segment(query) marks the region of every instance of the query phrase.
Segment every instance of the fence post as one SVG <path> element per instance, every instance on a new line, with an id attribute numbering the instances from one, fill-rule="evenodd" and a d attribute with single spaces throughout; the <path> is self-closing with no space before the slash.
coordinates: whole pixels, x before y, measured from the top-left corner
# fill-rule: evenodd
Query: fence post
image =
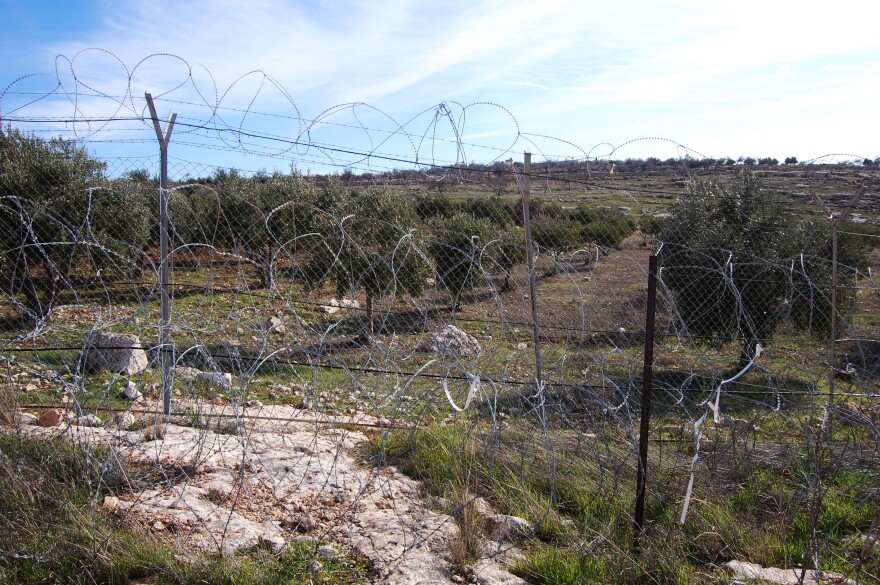
<path id="1" fill-rule="evenodd" d="M 539 388 L 544 380 L 543 367 L 539 341 L 540 334 L 537 310 L 537 298 L 535 278 L 535 271 L 530 217 L 531 153 L 525 151 L 524 159 L 521 190 L 527 253 L 527 263 L 529 279 L 535 357 L 536 381 Z"/>
<path id="2" fill-rule="evenodd" d="M 640 536 L 644 522 L 644 507 L 646 484 L 650 409 L 652 386 L 653 353 L 654 339 L 656 296 L 657 256 L 653 254 L 649 258 L 648 283 L 643 378 L 641 405 L 641 421 L 640 426 L 636 497 L 634 519 L 634 548 L 638 550 Z"/>
<path id="3" fill-rule="evenodd" d="M 162 386 L 163 412 L 165 417 L 169 418 L 172 394 L 170 368 L 172 359 L 170 337 L 170 300 L 168 288 L 169 275 L 168 256 L 168 189 L 167 185 L 168 163 L 168 146 L 176 117 L 176 113 L 170 114 L 164 133 L 160 128 L 158 118 L 150 92 L 146 92 L 145 96 L 150 112 L 152 121 L 160 147 L 160 195 L 159 199 L 160 239 L 161 317 L 159 331 L 159 353 L 162 370 Z"/>
<path id="4" fill-rule="evenodd" d="M 836 360 L 836 341 L 838 333 L 837 301 L 839 281 L 838 272 L 838 239 L 839 229 L 843 226 L 865 192 L 865 185 L 859 185 L 852 199 L 842 213 L 836 216 L 812 190 L 811 195 L 815 203 L 822 208 L 829 220 L 832 232 L 832 276 L 830 330 L 828 353 L 828 373 L 829 395 L 828 406 L 833 408 L 835 395 L 835 377 L 834 364 Z M 829 410 L 827 429 L 827 438 L 830 443 L 832 436 L 832 411 Z"/>

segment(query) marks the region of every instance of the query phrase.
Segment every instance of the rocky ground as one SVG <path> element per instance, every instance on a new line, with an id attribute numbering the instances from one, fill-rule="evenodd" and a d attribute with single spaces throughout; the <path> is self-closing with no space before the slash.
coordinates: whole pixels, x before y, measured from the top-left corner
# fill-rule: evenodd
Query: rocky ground
<path id="1" fill-rule="evenodd" d="M 189 405 L 176 403 L 187 414 L 175 416 L 170 424 L 154 426 L 155 415 L 119 420 L 121 428 L 79 425 L 61 421 L 59 426 L 27 426 L 33 433 L 63 433 L 75 441 L 111 445 L 121 459 L 157 470 L 156 477 L 126 496 L 105 498 L 103 506 L 112 513 L 132 519 L 187 548 L 224 554 L 260 543 L 278 548 L 297 540 L 315 540 L 319 555 L 332 556 L 348 549 L 361 553 L 374 563 L 381 583 L 416 584 L 462 582 L 449 557 L 449 545 L 459 529 L 451 516 L 429 506 L 419 483 L 391 467 L 378 468 L 364 461 L 369 429 L 380 430 L 377 419 L 359 413 L 345 417 L 345 426 L 331 425 L 316 412 L 284 406 Z M 514 543 L 519 527 L 517 519 L 496 514 L 481 501 L 490 529 L 483 546 L 483 558 L 474 565 L 470 579 L 481 584 L 517 584 L 526 582 L 506 571 L 519 554 Z"/>

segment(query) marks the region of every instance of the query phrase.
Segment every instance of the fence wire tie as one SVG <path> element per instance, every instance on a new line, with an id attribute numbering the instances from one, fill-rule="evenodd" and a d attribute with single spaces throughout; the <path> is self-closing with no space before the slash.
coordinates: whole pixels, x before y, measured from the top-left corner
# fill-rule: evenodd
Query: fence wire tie
<path id="1" fill-rule="evenodd" d="M 467 374 L 469 381 L 469 391 L 463 407 L 458 407 L 451 396 L 448 389 L 447 379 L 445 377 L 442 381 L 442 386 L 447 399 L 452 407 L 457 412 L 462 412 L 468 408 L 474 397 L 482 390 L 482 385 L 479 376 Z"/>
<path id="2" fill-rule="evenodd" d="M 721 382 L 717 388 L 714 403 L 710 403 L 708 400 L 703 403 L 713 412 L 713 418 L 715 423 L 720 423 L 720 399 L 722 387 L 726 384 L 731 383 L 735 381 L 749 371 L 753 367 L 757 360 L 763 352 L 763 348 L 761 344 L 756 344 L 755 350 L 755 354 L 751 361 L 739 372 L 734 376 Z"/>
<path id="3" fill-rule="evenodd" d="M 708 400 L 702 403 L 707 409 L 699 419 L 694 423 L 694 441 L 695 451 L 690 468 L 690 476 L 679 523 L 684 525 L 691 500 L 695 474 L 695 466 L 699 459 L 699 453 L 701 440 L 703 436 L 701 428 L 707 417 L 710 410 L 713 412 L 713 419 L 715 423 L 720 423 L 720 401 L 721 391 L 724 385 L 735 381 L 749 371 L 755 364 L 763 351 L 762 344 L 756 344 L 754 357 L 745 367 L 732 377 L 724 380 L 717 386 L 714 403 Z"/>

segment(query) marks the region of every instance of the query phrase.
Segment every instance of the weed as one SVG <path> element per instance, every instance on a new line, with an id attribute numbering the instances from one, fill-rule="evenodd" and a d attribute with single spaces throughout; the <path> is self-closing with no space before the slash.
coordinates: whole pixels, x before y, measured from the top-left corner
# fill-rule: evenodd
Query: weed
<path id="1" fill-rule="evenodd" d="M 465 468 L 461 470 L 462 475 L 454 478 L 452 488 L 455 494 L 452 506 L 452 515 L 457 526 L 458 530 L 449 543 L 449 552 L 453 565 L 460 571 L 464 571 L 468 565 L 479 558 L 483 539 L 482 533 L 485 525 L 485 519 L 477 505 L 475 493 L 477 474 L 476 466 L 478 461 L 472 445 L 471 451 L 466 455 L 467 461 Z"/>
<path id="2" fill-rule="evenodd" d="M 165 433 L 166 425 L 163 417 L 159 415 L 155 415 L 151 422 L 147 422 L 143 429 L 145 441 L 162 440 L 165 438 Z"/>

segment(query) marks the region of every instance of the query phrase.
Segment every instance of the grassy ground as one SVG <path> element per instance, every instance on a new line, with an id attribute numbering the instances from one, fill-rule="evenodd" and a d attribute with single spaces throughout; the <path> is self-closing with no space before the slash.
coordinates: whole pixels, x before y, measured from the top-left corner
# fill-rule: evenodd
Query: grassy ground
<path id="1" fill-rule="evenodd" d="M 86 454 L 63 439 L 33 439 L 7 431 L 0 435 L 0 563 L 0 583 L 52 584 L 85 583 L 216 584 L 360 583 L 371 576 L 371 566 L 364 558 L 351 555 L 330 559 L 319 557 L 316 543 L 293 543 L 279 553 L 262 546 L 223 558 L 178 549 L 141 528 L 109 514 L 100 505 L 105 496 L 128 493 L 132 483 L 146 478 L 149 471 L 132 469 L 106 451 L 92 447 Z M 322 566 L 318 571 L 310 564 L 319 558 Z"/>
<path id="2" fill-rule="evenodd" d="M 666 460 L 652 468 L 648 489 L 646 523 L 638 552 L 634 548 L 632 518 L 635 474 L 627 444 L 561 432 L 551 433 L 552 452 L 543 447 L 548 438 L 522 428 L 493 438 L 490 428 L 462 421 L 459 425 L 397 432 L 376 448 L 376 454 L 424 481 L 428 493 L 456 502 L 458 485 L 455 479 L 469 474 L 473 492 L 491 500 L 501 512 L 525 517 L 537 525 L 536 537 L 525 545 L 526 559 L 515 568 L 517 573 L 535 583 L 728 583 L 728 578 L 718 567 L 729 559 L 744 560 L 768 566 L 795 568 L 811 563 L 813 551 L 822 559 L 824 569 L 846 573 L 852 570 L 863 549 L 862 535 L 872 526 L 879 508 L 877 460 L 857 466 L 834 464 L 830 452 L 817 453 L 795 451 L 728 468 L 717 461 L 698 471 L 698 484 L 686 524 L 678 524 L 686 475 L 682 463 L 692 455 L 686 448 L 665 451 L 661 460 L 658 444 L 652 448 L 651 461 Z M 880 552 L 869 553 L 861 569 L 862 583 L 880 582 Z"/>

